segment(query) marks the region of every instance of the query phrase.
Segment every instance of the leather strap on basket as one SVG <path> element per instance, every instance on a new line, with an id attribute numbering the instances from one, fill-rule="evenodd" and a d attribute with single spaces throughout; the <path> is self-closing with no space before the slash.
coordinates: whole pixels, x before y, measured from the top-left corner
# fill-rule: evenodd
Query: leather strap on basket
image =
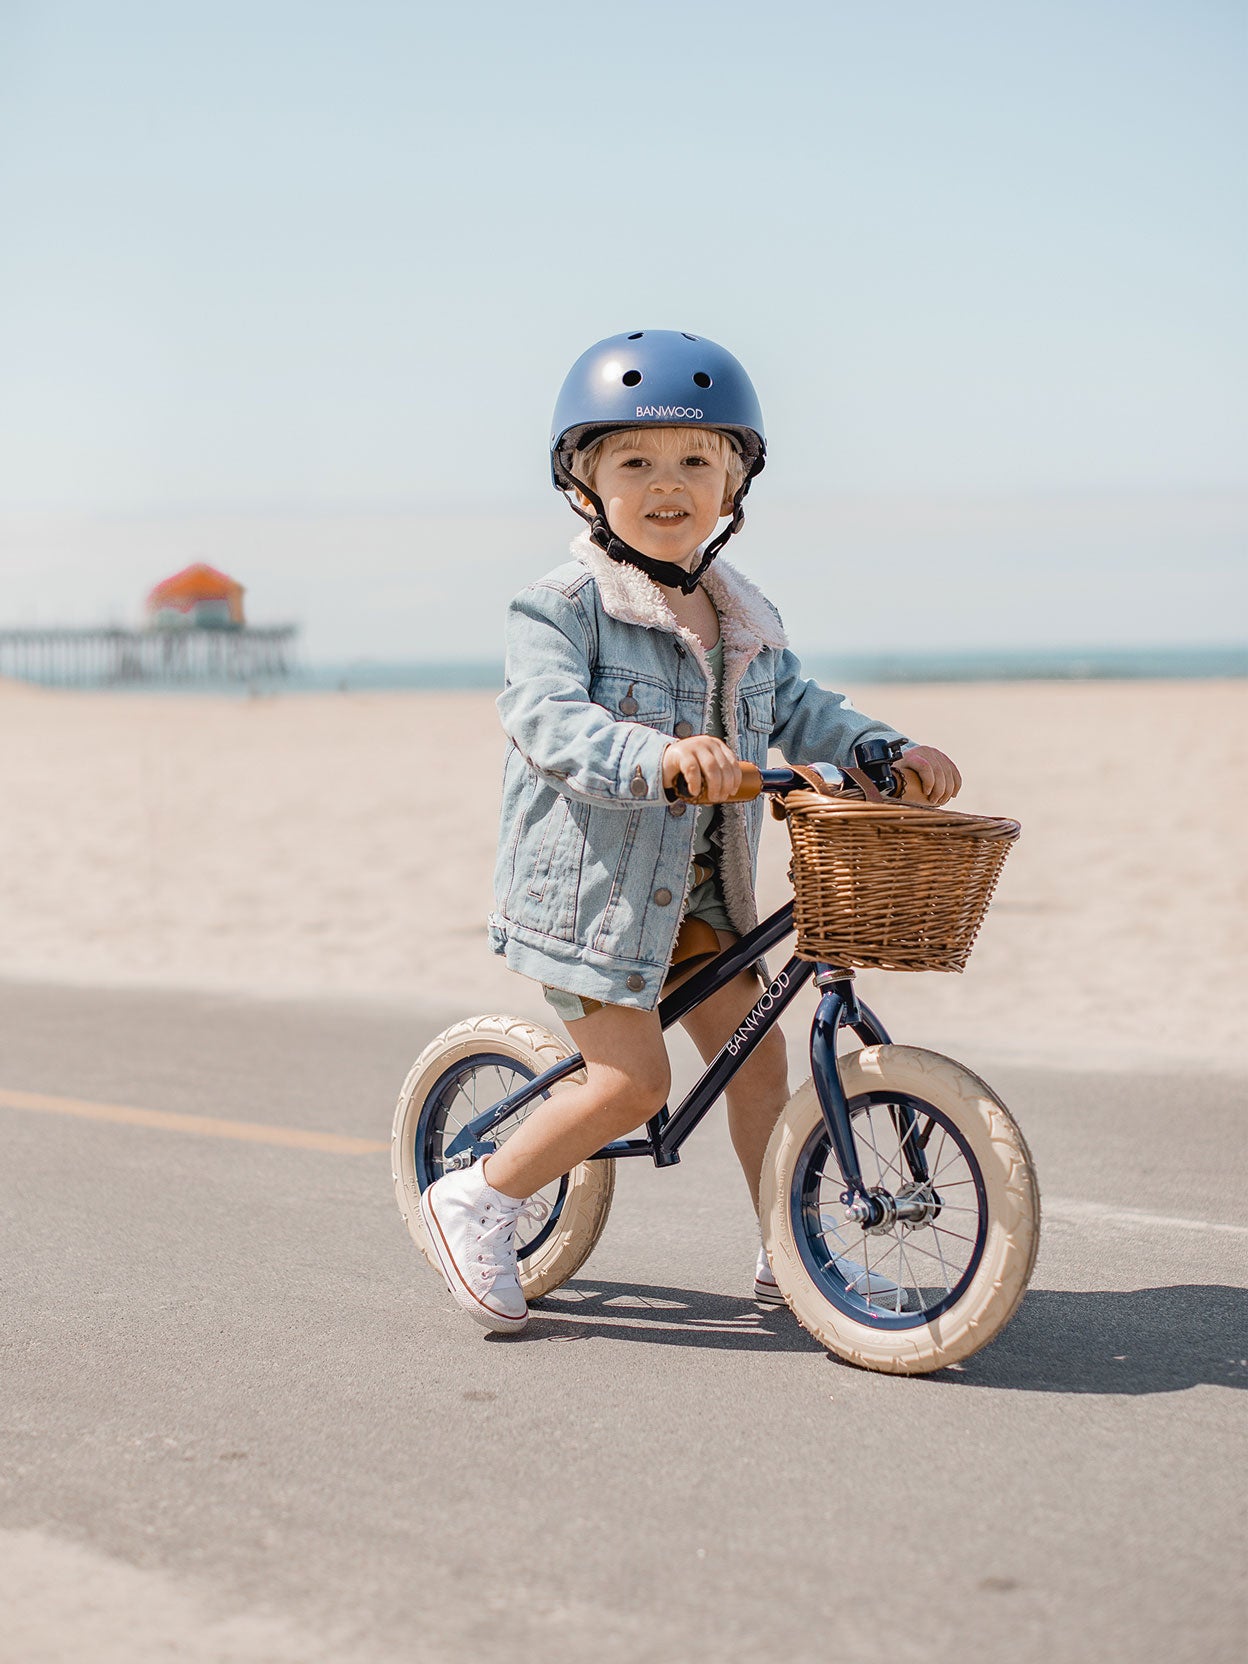
<path id="1" fill-rule="evenodd" d="M 866 800 L 875 803 L 883 803 L 887 801 L 874 783 L 864 771 L 855 767 L 844 767 L 840 770 L 844 776 L 852 781 L 862 792 Z"/>
<path id="2" fill-rule="evenodd" d="M 866 772 L 856 767 L 841 767 L 840 772 L 869 803 L 897 803 L 904 795 L 904 780 L 900 775 L 896 776 L 899 788 L 895 797 L 886 799 Z M 794 773 L 800 776 L 810 788 L 821 796 L 834 798 L 847 796 L 844 788 L 833 785 L 816 769 L 803 765 L 792 765 Z M 772 816 L 780 821 L 786 818 L 784 799 L 777 795 L 770 799 Z"/>
<path id="3" fill-rule="evenodd" d="M 812 790 L 822 797 L 839 798 L 847 795 L 843 787 L 831 784 L 817 769 L 804 765 L 792 765 L 794 771 Z M 858 768 L 841 768 L 840 773 L 857 788 L 868 801 L 881 803 L 886 801 L 866 773 Z M 771 798 L 770 805 L 773 817 L 782 820 L 786 818 L 784 799 L 778 795 Z"/>

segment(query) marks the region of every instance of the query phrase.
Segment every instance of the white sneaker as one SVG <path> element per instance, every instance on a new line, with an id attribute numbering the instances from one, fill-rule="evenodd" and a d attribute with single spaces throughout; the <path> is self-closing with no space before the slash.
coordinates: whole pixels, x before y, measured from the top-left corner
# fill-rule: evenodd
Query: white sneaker
<path id="1" fill-rule="evenodd" d="M 453 1297 L 478 1323 L 495 1332 L 517 1332 L 528 1320 L 527 1305 L 518 1280 L 514 1236 L 517 1222 L 522 1218 L 538 1224 L 550 1210 L 541 1198 L 515 1199 L 496 1190 L 485 1181 L 482 1160 L 467 1168 L 444 1175 L 421 1193 L 420 1211 L 429 1239 Z"/>
<path id="2" fill-rule="evenodd" d="M 836 1255 L 833 1263 L 850 1291 L 873 1300 L 883 1298 L 895 1301 L 899 1292 L 898 1285 L 891 1279 L 876 1270 L 868 1271 L 864 1266 L 845 1255 Z M 785 1300 L 772 1271 L 764 1248 L 760 1245 L 754 1284 L 754 1299 L 762 1303 L 784 1305 Z M 825 1214 L 822 1219 L 829 1242 L 840 1244 L 843 1240 L 839 1227 Z M 902 1295 L 902 1310 L 908 1309 L 908 1296 Z"/>
<path id="3" fill-rule="evenodd" d="M 898 1284 L 882 1273 L 868 1268 L 846 1255 L 836 1254 L 833 1262 L 838 1272 L 844 1279 L 849 1290 L 869 1300 L 887 1298 L 895 1302 L 899 1291 Z M 819 1216 L 829 1248 L 845 1245 L 841 1223 L 827 1209 Z M 907 1297 L 902 1295 L 901 1310 L 907 1309 Z"/>
<path id="4" fill-rule="evenodd" d="M 754 1282 L 754 1297 L 757 1302 L 776 1305 L 785 1305 L 785 1299 L 772 1272 L 765 1248 L 760 1244 Z"/>
<path id="5" fill-rule="evenodd" d="M 845 1279 L 848 1287 L 851 1291 L 871 1300 L 884 1298 L 894 1302 L 899 1292 L 899 1286 L 884 1274 L 874 1271 L 867 1272 L 866 1268 L 848 1259 L 840 1259 L 835 1262 L 836 1268 Z M 902 1295 L 901 1309 L 906 1311 L 908 1296 Z"/>

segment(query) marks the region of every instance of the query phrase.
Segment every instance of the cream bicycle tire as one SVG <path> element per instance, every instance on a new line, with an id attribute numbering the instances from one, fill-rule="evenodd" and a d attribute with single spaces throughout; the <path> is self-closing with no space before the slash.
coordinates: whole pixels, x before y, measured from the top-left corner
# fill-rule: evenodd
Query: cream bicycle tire
<path id="1" fill-rule="evenodd" d="M 1030 1280 L 1039 1241 L 1040 1199 L 1030 1152 L 1008 1109 L 983 1081 L 953 1059 L 917 1048 L 890 1045 L 866 1048 L 838 1059 L 846 1099 L 858 1117 L 871 1104 L 886 1106 L 891 1094 L 936 1112 L 927 1125 L 956 1130 L 955 1154 L 979 1170 L 983 1191 L 974 1177 L 952 1181 L 975 1192 L 947 1208 L 953 1223 L 970 1230 L 969 1201 L 977 1214 L 978 1258 L 969 1255 L 963 1284 L 953 1283 L 947 1308 L 928 1318 L 919 1297 L 908 1313 L 909 1292 L 897 1296 L 898 1313 L 891 1311 L 892 1296 L 877 1286 L 893 1281 L 898 1262 L 886 1259 L 874 1270 L 859 1227 L 831 1224 L 822 1240 L 835 1236 L 829 1268 L 821 1272 L 812 1253 L 811 1172 L 802 1168 L 822 1157 L 823 1119 L 813 1081 L 808 1080 L 790 1099 L 770 1139 L 763 1172 L 761 1207 L 765 1239 L 778 1285 L 798 1321 L 834 1354 L 863 1368 L 901 1374 L 927 1373 L 965 1359 L 996 1336 L 1015 1313 Z M 911 1265 L 931 1248 L 911 1246 Z M 899 1234 L 902 1267 L 907 1234 Z M 923 1275 L 938 1275 L 924 1264 Z M 818 1211 L 818 1230 L 826 1217 Z"/>
<path id="2" fill-rule="evenodd" d="M 399 1096 L 392 1131 L 392 1176 L 397 1204 L 411 1237 L 432 1266 L 442 1273 L 427 1238 L 419 1207 L 418 1142 L 426 1138 L 430 1094 L 458 1065 L 470 1070 L 473 1058 L 510 1060 L 533 1078 L 572 1054 L 568 1045 L 550 1031 L 518 1017 L 486 1015 L 455 1023 L 428 1044 L 410 1069 Z M 527 1300 L 534 1300 L 565 1283 L 583 1265 L 603 1232 L 613 1196 L 615 1173 L 614 1160 L 582 1162 L 567 1175 L 563 1203 L 553 1229 L 532 1253 L 518 1260 L 519 1282 Z M 569 1079 L 577 1083 L 585 1078 L 580 1072 Z"/>

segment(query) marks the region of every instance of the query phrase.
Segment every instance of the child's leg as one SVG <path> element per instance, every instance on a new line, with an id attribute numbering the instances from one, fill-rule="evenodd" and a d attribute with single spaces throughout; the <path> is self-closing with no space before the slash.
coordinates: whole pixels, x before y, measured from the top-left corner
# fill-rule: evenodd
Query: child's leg
<path id="1" fill-rule="evenodd" d="M 540 1104 L 484 1164 L 487 1183 L 510 1197 L 528 1197 L 561 1176 L 608 1142 L 637 1128 L 664 1106 L 670 1085 L 670 1069 L 657 1012 L 604 1004 L 599 1010 L 566 1023 L 573 1044 L 586 1061 L 586 1084 L 554 1088 L 551 1097 Z"/>
<path id="2" fill-rule="evenodd" d="M 730 1134 L 757 1212 L 763 1159 L 771 1133 L 789 1096 L 786 1043 L 778 1024 L 769 1030 L 727 1087 L 726 1096 Z M 716 1055 L 757 1000 L 762 989 L 755 973 L 746 970 L 682 1020 L 704 1060 L 708 1062 Z M 734 934 L 716 929 L 722 949 L 739 939 Z"/>

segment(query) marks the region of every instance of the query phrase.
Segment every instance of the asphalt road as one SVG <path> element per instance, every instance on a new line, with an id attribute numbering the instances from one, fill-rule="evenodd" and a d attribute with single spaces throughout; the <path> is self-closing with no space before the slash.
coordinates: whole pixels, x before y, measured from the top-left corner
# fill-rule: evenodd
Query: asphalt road
<path id="1" fill-rule="evenodd" d="M 0 985 L 0 1094 L 4 1368 L 0 1388 L 0 1659 L 15 1664 L 66 1660 L 454 1664 L 512 1654 L 549 1661 L 947 1661 L 1216 1660 L 1240 1656 L 1248 1617 L 1243 1489 L 1248 1352 L 1245 1081 L 1193 1072 L 1164 1077 L 980 1068 L 1016 1111 L 1036 1155 L 1045 1201 L 1044 1239 L 1032 1289 L 1007 1333 L 959 1369 L 916 1380 L 869 1375 L 833 1361 L 784 1314 L 752 1304 L 753 1222 L 722 1126 L 708 1121 L 670 1172 L 625 1162 L 604 1239 L 574 1285 L 538 1309 L 525 1336 L 491 1340 L 461 1315 L 405 1235 L 391 1192 L 383 1143 L 405 1068 L 441 1019 L 387 1010 Z M 280 1142 L 259 1142 L 238 1124 L 258 1124 Z"/>

